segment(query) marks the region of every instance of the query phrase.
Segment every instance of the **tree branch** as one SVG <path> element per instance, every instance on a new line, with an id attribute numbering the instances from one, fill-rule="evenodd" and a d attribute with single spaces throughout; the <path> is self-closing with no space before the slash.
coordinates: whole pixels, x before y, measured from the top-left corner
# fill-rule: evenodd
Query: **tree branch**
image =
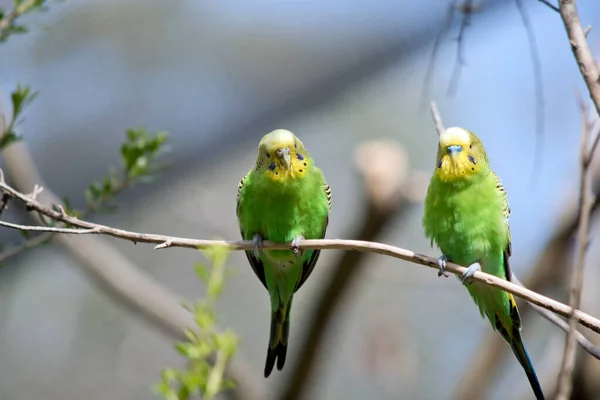
<path id="1" fill-rule="evenodd" d="M 593 154 L 588 152 L 590 129 L 587 122 L 587 114 L 585 105 L 581 101 L 582 125 L 580 164 L 581 169 L 580 192 L 580 215 L 578 227 L 578 243 L 576 255 L 576 261 L 572 273 L 571 289 L 569 295 L 569 303 L 573 311 L 580 307 L 585 261 L 585 256 L 589 240 L 589 228 L 591 209 L 593 200 L 591 196 L 591 172 L 590 163 Z M 585 82 L 597 114 L 600 115 L 600 71 L 587 42 L 586 33 L 580 21 L 575 0 L 559 0 L 559 11 L 569 39 L 573 53 Z M 559 376 L 557 400 L 566 400 L 570 398 L 572 390 L 572 380 L 575 363 L 575 335 L 576 321 L 572 315 L 569 324 L 570 330 L 568 334 Z M 595 149 L 595 138 L 591 150 Z"/>
<path id="2" fill-rule="evenodd" d="M 1 179 L 0 184 L 0 190 L 21 201 L 30 209 L 50 218 L 89 231 L 80 235 L 95 234 L 101 234 L 131 241 L 135 243 L 152 243 L 157 244 L 156 248 L 180 247 L 196 249 L 202 249 L 214 246 L 224 246 L 231 250 L 250 250 L 254 248 L 252 241 L 237 241 L 203 240 L 133 232 L 92 223 L 69 216 L 64 211 L 51 209 L 43 206 L 29 195 L 21 193 L 8 185 Z M 330 239 L 328 240 L 306 240 L 300 243 L 299 248 L 304 249 L 333 249 L 369 252 L 391 257 L 426 266 L 438 270 L 437 259 L 397 247 L 379 243 L 365 241 L 351 240 Z M 564 304 L 492 275 L 477 271 L 473 276 L 473 280 L 498 288 L 510 293 L 565 317 L 571 316 L 571 308 Z M 600 320 L 579 310 L 574 310 L 573 316 L 579 323 L 595 332 L 600 334 Z M 290 244 L 274 243 L 264 241 L 264 249 L 290 249 Z M 462 274 L 467 268 L 449 262 L 446 270 L 457 275 Z"/>
<path id="3" fill-rule="evenodd" d="M 84 235 L 73 236 L 58 234 L 55 239 L 67 248 L 69 252 L 80 260 L 80 265 L 100 283 L 102 288 L 116 295 L 113 299 L 123 301 L 161 329 L 180 339 L 187 339 L 184 332 L 188 329 L 198 329 L 193 313 L 181 306 L 181 299 L 145 273 L 104 240 Z M 15 142 L 6 148 L 2 153 L 8 175 L 24 190 L 28 190 L 42 181 L 24 142 Z M 255 400 L 268 398 L 268 390 L 261 382 L 256 380 L 251 368 L 241 355 L 236 355 L 227 366 L 226 377 L 236 380 L 236 387 L 230 393 L 233 397 L 246 400 Z M 40 193 L 39 189 L 32 192 L 40 198 L 38 205 L 47 204 L 57 204 L 62 201 L 49 190 Z M 43 222 L 37 213 L 32 213 L 38 222 Z"/>

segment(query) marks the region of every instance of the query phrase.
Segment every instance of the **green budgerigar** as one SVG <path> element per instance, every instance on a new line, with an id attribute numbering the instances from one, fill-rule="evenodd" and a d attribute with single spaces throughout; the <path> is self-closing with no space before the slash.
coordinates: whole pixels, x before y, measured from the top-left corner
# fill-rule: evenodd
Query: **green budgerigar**
<path id="1" fill-rule="evenodd" d="M 305 239 L 321 239 L 325 236 L 331 204 L 331 192 L 320 169 L 315 166 L 303 144 L 291 131 L 278 129 L 265 135 L 259 143 L 256 165 L 239 183 L 237 199 L 237 213 L 242 239 L 254 241 L 254 250 L 246 251 L 247 258 L 256 275 L 269 292 L 271 305 L 271 324 L 264 376 L 269 377 L 277 360 L 277 370 L 282 370 L 286 357 L 293 295 L 309 277 L 319 257 L 320 250 L 298 250 L 299 243 Z M 290 250 L 262 250 L 262 240 L 290 244 Z"/>
<path id="2" fill-rule="evenodd" d="M 525 371 L 536 398 L 542 400 L 544 396 L 534 369 L 521 337 L 521 319 L 513 296 L 509 293 L 469 279 L 477 271 L 482 271 L 510 281 L 511 275 L 509 260 L 511 253 L 511 239 L 508 219 L 510 212 L 506 192 L 500 179 L 492 170 L 481 140 L 474 133 L 459 127 L 451 127 L 440 135 L 435 170 L 430 182 L 425 202 L 423 224 L 426 236 L 440 248 L 442 255 L 438 260 L 440 275 L 444 272 L 446 261 L 469 267 L 461 278 L 483 316 L 487 316 L 492 326 L 511 347 L 519 362 Z"/>

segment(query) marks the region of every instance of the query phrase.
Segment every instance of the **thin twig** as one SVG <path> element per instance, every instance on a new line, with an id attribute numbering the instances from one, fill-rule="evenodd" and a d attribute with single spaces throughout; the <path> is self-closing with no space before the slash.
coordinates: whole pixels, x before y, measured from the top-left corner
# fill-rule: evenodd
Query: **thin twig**
<path id="1" fill-rule="evenodd" d="M 36 6 L 39 0 L 25 0 L 19 4 L 14 7 L 5 17 L 0 20 L 0 42 L 7 38 L 10 33 L 10 29 L 18 18 L 22 15 L 26 13 Z"/>
<path id="2" fill-rule="evenodd" d="M 538 1 L 547 6 L 551 9 L 556 12 L 560 12 L 559 8 L 551 3 L 547 0 L 538 0 Z"/>
<path id="3" fill-rule="evenodd" d="M 451 78 L 447 89 L 447 93 L 450 97 L 455 94 L 460 80 L 460 76 L 462 68 L 465 64 L 464 49 L 464 37 L 467 26 L 470 26 L 472 13 L 473 14 L 480 6 L 475 6 L 473 0 L 465 0 L 463 3 L 454 5 L 454 10 L 458 11 L 462 15 L 462 19 L 457 39 L 457 47 L 456 58 Z"/>
<path id="4" fill-rule="evenodd" d="M 536 142 L 532 172 L 532 182 L 535 182 L 536 172 L 541 171 L 541 157 L 543 153 L 545 124 L 544 105 L 545 107 L 543 82 L 542 77 L 542 64 L 539 55 L 535 34 L 525 6 L 522 0 L 515 0 L 527 37 L 532 65 L 536 108 Z"/>
<path id="5" fill-rule="evenodd" d="M 430 108 L 433 120 L 434 120 L 435 125 L 438 135 L 441 135 L 445 130 L 438 110 L 437 107 L 436 103 L 432 101 L 430 104 Z"/>
<path id="6" fill-rule="evenodd" d="M 29 226 L 17 224 L 12 223 L 0 220 L 0 226 L 4 226 L 6 227 L 23 231 L 32 231 L 53 233 L 72 234 L 89 234 L 100 233 L 96 228 L 84 229 L 76 229 L 56 227 L 46 226 Z"/>
<path id="7" fill-rule="evenodd" d="M 180 247 L 198 249 L 203 249 L 215 246 L 223 246 L 231 250 L 250 250 L 254 248 L 252 241 L 237 241 L 203 240 L 174 237 L 164 235 L 139 233 L 114 228 L 77 219 L 59 211 L 45 207 L 28 196 L 17 191 L 4 182 L 0 182 L 0 190 L 23 202 L 33 210 L 52 219 L 85 229 L 95 229 L 94 234 L 101 234 L 131 241 L 135 243 L 153 243 L 158 244 L 157 248 Z M 299 244 L 299 249 L 332 249 L 370 252 L 391 257 L 426 266 L 439 270 L 437 259 L 397 247 L 380 243 L 352 240 L 329 239 L 331 240 L 305 240 Z M 503 279 L 481 272 L 476 272 L 473 276 L 473 280 L 498 288 L 566 317 L 571 314 L 571 308 L 564 304 L 519 286 Z M 580 324 L 600 334 L 600 320 L 576 309 L 573 315 Z M 273 243 L 264 241 L 264 249 L 290 249 L 290 244 L 280 243 Z M 456 264 L 448 263 L 447 271 L 457 275 L 467 271 L 465 267 Z"/>
<path id="8" fill-rule="evenodd" d="M 580 98 L 580 104 L 582 125 L 580 159 L 581 176 L 580 177 L 579 218 L 577 240 L 576 260 L 573 270 L 569 298 L 569 305 L 575 309 L 580 307 L 583 282 L 583 274 L 585 263 L 585 256 L 589 241 L 589 230 L 591 210 L 593 201 L 591 193 L 591 181 L 592 177 L 590 165 L 591 155 L 588 150 L 590 129 L 587 119 L 587 108 Z M 572 389 L 572 379 L 575 363 L 576 337 L 576 322 L 572 317 L 569 322 L 569 332 L 567 336 L 563 359 L 559 375 L 557 399 L 569 400 Z"/>
<path id="9" fill-rule="evenodd" d="M 538 306 L 534 304 L 530 304 L 530 306 L 546 319 L 554 324 L 567 333 L 569 332 L 569 324 L 553 313 L 544 308 Z M 576 340 L 586 352 L 596 359 L 600 360 L 600 348 L 597 347 L 582 334 L 579 331 L 575 331 Z M 513 273 L 511 279 L 515 283 L 523 287 L 526 287 Z"/>
<path id="10" fill-rule="evenodd" d="M 591 179 L 591 170 L 589 163 L 593 156 L 588 152 L 590 129 L 587 122 L 587 110 L 582 101 L 581 107 L 582 121 L 581 156 L 580 207 L 580 216 L 578 228 L 578 244 L 576 254 L 576 261 L 572 273 L 571 287 L 569 295 L 569 304 L 573 311 L 580 307 L 585 256 L 589 240 L 589 230 L 591 207 L 593 200 L 590 193 Z M 571 48 L 585 82 L 597 114 L 600 115 L 600 85 L 598 81 L 600 77 L 600 71 L 587 42 L 586 34 L 580 20 L 575 0 L 559 0 L 559 11 L 564 24 L 570 42 Z M 566 400 L 570 398 L 572 390 L 572 380 L 575 362 L 575 333 L 576 323 L 572 315 L 569 324 L 570 330 L 568 334 L 559 376 L 557 400 Z M 592 145 L 593 150 L 596 145 Z"/>
<path id="11" fill-rule="evenodd" d="M 191 312 L 182 306 L 180 297 L 172 292 L 146 273 L 102 238 L 88 235 L 63 235 L 57 234 L 54 239 L 67 249 L 70 255 L 76 258 L 81 269 L 91 275 L 99 286 L 109 294 L 111 300 L 133 309 L 133 315 L 147 319 L 156 327 L 179 339 L 187 339 L 185 332 L 198 329 L 197 322 Z M 19 141 L 4 149 L 2 154 L 7 173 L 23 193 L 43 181 L 24 142 Z M 262 381 L 257 380 L 250 364 L 239 353 L 231 358 L 227 366 L 226 376 L 228 380 L 233 379 L 236 383 L 235 388 L 227 392 L 231 397 L 244 400 L 269 398 L 269 390 Z M 51 206 L 62 201 L 47 188 L 40 196 L 39 203 Z M 37 221 L 41 223 L 41 214 L 33 212 L 29 214 Z M 212 366 L 216 360 L 214 354 L 208 358 Z"/>
<path id="12" fill-rule="evenodd" d="M 430 86 L 432 79 L 435 66 L 435 61 L 437 58 L 440 44 L 444 34 L 449 30 L 452 25 L 455 9 L 454 3 L 448 4 L 448 6 L 444 20 L 436 36 L 424 78 L 421 93 L 421 98 L 419 104 L 419 110 L 423 110 L 430 93 Z"/>

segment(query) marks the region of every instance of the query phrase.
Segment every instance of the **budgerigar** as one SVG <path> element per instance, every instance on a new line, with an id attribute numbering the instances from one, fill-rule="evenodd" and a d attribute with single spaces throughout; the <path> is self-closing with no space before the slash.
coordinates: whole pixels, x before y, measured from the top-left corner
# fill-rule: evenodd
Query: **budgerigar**
<path id="1" fill-rule="evenodd" d="M 492 171 L 482 142 L 474 133 L 459 127 L 451 127 L 440 135 L 435 170 L 430 182 L 425 202 L 423 221 L 426 236 L 440 248 L 442 255 L 438 260 L 441 275 L 444 271 L 446 260 L 469 267 L 463 275 L 462 280 L 483 316 L 487 316 L 491 324 L 511 347 L 526 374 L 537 399 L 545 399 L 531 361 L 525 348 L 521 335 L 521 319 L 514 299 L 511 294 L 484 284 L 468 280 L 477 271 L 482 271 L 510 281 L 511 275 L 509 260 L 511 253 L 511 240 L 508 219 L 510 210 L 505 189 L 499 177 Z"/>
<path id="2" fill-rule="evenodd" d="M 320 250 L 300 251 L 298 247 L 303 239 L 321 239 L 325 236 L 331 204 L 331 192 L 320 169 L 315 166 L 303 144 L 291 131 L 278 129 L 265 135 L 259 143 L 256 165 L 239 183 L 237 199 L 237 213 L 242 239 L 254 241 L 254 250 L 245 252 L 252 268 L 269 293 L 271 305 L 271 327 L 264 374 L 265 378 L 270 375 L 277 359 L 277 370 L 282 370 L 286 357 L 293 295 L 309 277 L 319 257 Z M 262 250 L 262 240 L 280 243 L 290 243 L 290 250 Z"/>

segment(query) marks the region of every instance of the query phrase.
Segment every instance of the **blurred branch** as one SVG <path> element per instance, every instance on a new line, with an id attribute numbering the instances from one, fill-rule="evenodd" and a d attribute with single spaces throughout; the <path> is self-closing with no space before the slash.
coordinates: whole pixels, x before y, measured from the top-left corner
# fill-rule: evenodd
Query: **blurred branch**
<path id="1" fill-rule="evenodd" d="M 551 3 L 547 0 L 538 0 L 538 1 L 547 6 L 551 9 L 556 12 L 560 12 L 559 8 Z"/>
<path id="2" fill-rule="evenodd" d="M 462 16 L 457 38 L 456 58 L 446 95 L 453 96 L 457 91 L 462 69 L 465 64 L 464 47 L 464 40 L 466 29 L 471 23 L 473 14 L 480 12 L 483 7 L 483 2 L 475 4 L 474 0 L 453 0 L 450 4 L 444 21 L 441 25 L 435 40 L 423 83 L 420 104 L 421 110 L 429 95 L 435 64 L 441 41 L 445 33 L 451 29 L 455 12 Z M 521 0 L 515 0 L 516 5 L 526 32 L 533 71 L 534 92 L 536 107 L 536 146 L 534 156 L 534 162 L 533 175 L 538 171 L 543 149 L 545 124 L 544 111 L 544 91 L 542 77 L 542 66 L 537 48 L 535 35 L 525 7 Z"/>
<path id="3" fill-rule="evenodd" d="M 561 319 L 555 314 L 545 309 L 534 304 L 529 304 L 533 309 L 546 319 L 554 324 L 564 331 L 564 332 L 569 333 L 569 324 Z M 587 353 L 599 360 L 600 360 L 600 348 L 597 347 L 582 334 L 575 330 L 575 339 Z M 525 287 L 513 273 L 511 279 L 511 280 L 521 286 Z"/>
<path id="4" fill-rule="evenodd" d="M 358 238 L 365 241 L 372 241 L 379 237 L 385 228 L 391 224 L 396 216 L 409 209 L 410 203 L 402 190 L 406 190 L 405 181 L 409 173 L 408 157 L 401 145 L 394 141 L 383 140 L 361 144 L 356 151 L 356 164 L 362 177 L 366 198 L 362 211 L 363 217 L 362 221 L 349 236 Z M 330 278 L 315 302 L 317 309 L 308 325 L 307 332 L 301 345 L 300 359 L 296 363 L 289 382 L 283 389 L 278 398 L 284 400 L 294 400 L 304 397 L 311 386 L 309 381 L 318 374 L 319 358 L 327 358 L 322 347 L 328 330 L 334 323 L 336 312 L 343 303 L 344 299 L 355 286 L 364 268 L 367 254 L 362 252 L 345 251 L 334 265 Z"/>
<path id="5" fill-rule="evenodd" d="M 542 64 L 540 60 L 535 34 L 527 12 L 526 7 L 523 3 L 523 0 L 515 0 L 527 37 L 530 54 L 530 58 L 532 63 L 532 68 L 534 85 L 536 109 L 536 146 L 534 152 L 534 158 L 532 172 L 532 181 L 535 181 L 536 172 L 540 171 L 541 167 L 540 163 L 543 152 L 545 124 L 544 105 L 544 90 L 542 76 Z"/>
<path id="6" fill-rule="evenodd" d="M 186 339 L 185 332 L 197 326 L 192 313 L 180 305 L 180 299 L 138 268 L 106 241 L 96 237 L 59 235 L 55 238 L 81 261 L 80 265 L 97 278 L 104 288 L 117 295 L 118 299 L 124 300 L 127 305 L 140 312 L 158 327 L 179 338 Z M 37 186 L 42 180 L 24 143 L 16 142 L 7 147 L 2 153 L 7 172 L 17 187 L 23 190 Z M 255 400 L 268 398 L 266 388 L 259 382 L 245 360 L 236 355 L 228 365 L 226 376 L 236 381 L 236 387 L 232 394 L 239 398 Z M 39 190 L 34 190 L 38 199 L 37 205 L 45 208 L 42 203 L 52 205 L 60 204 L 61 200 L 47 189 L 42 194 Z M 31 213 L 39 223 L 43 223 L 42 214 Z M 215 357 L 210 360 L 215 363 Z"/>
<path id="7" fill-rule="evenodd" d="M 435 67 L 435 62 L 437 58 L 439 47 L 445 33 L 451 28 L 454 16 L 455 7 L 452 1 L 448 6 L 444 20 L 439 29 L 434 41 L 433 47 L 423 81 L 423 85 L 421 91 L 421 98 L 419 104 L 419 110 L 423 109 L 430 94 L 430 85 L 432 80 Z"/>
<path id="8" fill-rule="evenodd" d="M 587 111 L 584 103 L 580 100 L 580 105 L 582 117 L 581 154 L 580 164 L 581 168 L 580 194 L 578 234 L 578 243 L 576 255 L 576 261 L 572 273 L 571 288 L 569 294 L 569 303 L 573 311 L 580 307 L 585 261 L 585 256 L 589 240 L 589 227 L 592 204 L 591 189 L 592 172 L 590 166 L 597 142 L 595 137 L 592 146 L 588 151 L 590 143 L 590 129 L 587 122 Z M 586 33 L 581 25 L 575 0 L 559 0 L 559 9 L 571 46 L 575 58 L 579 67 L 596 110 L 597 115 L 600 115 L 600 71 L 587 42 Z M 567 337 L 563 359 L 559 375 L 557 400 L 568 400 L 571 395 L 573 383 L 572 379 L 575 363 L 575 336 L 576 322 L 572 315 L 570 321 L 570 331 Z"/>
<path id="9" fill-rule="evenodd" d="M 15 25 L 18 18 L 27 13 L 37 9 L 41 9 L 45 2 L 45 0 L 14 0 L 14 8 L 6 14 L 4 14 L 3 10 L 0 10 L 0 42 L 4 41 L 12 34 L 26 33 L 27 29 L 23 26 Z"/>
<path id="10" fill-rule="evenodd" d="M 580 98 L 580 106 L 582 118 L 582 124 L 580 166 L 581 170 L 580 185 L 578 235 L 575 265 L 572 272 L 571 286 L 569 294 L 569 305 L 575 309 L 580 307 L 583 282 L 583 274 L 585 263 L 585 257 L 589 242 L 589 230 L 591 211 L 594 201 L 591 194 L 592 172 L 590 165 L 597 142 L 595 139 L 589 151 L 590 137 L 590 127 L 587 121 L 587 110 L 583 102 Z M 567 336 L 564 354 L 559 375 L 557 400 L 566 400 L 570 398 L 572 387 L 572 378 L 575 366 L 576 347 L 575 343 L 576 321 L 571 317 L 569 324 L 570 329 Z"/>
<path id="11" fill-rule="evenodd" d="M 451 96 L 455 95 L 460 80 L 460 76 L 463 66 L 465 65 L 464 48 L 464 35 L 467 27 L 470 26 L 472 15 L 479 10 L 482 6 L 481 4 L 475 5 L 473 0 L 466 0 L 461 3 L 456 2 L 453 6 L 453 9 L 461 14 L 462 19 L 457 39 L 457 45 L 456 58 L 453 70 L 447 91 L 447 94 Z"/>
<path id="12" fill-rule="evenodd" d="M 40 186 L 34 185 L 34 196 L 24 194 L 7 185 L 2 176 L 0 183 L 0 191 L 6 193 L 24 203 L 29 210 L 35 211 L 41 216 L 45 216 L 73 227 L 82 228 L 83 232 L 76 236 L 85 236 L 91 234 L 101 234 L 131 241 L 135 243 L 156 243 L 155 249 L 161 249 L 171 247 L 181 247 L 197 249 L 204 249 L 216 246 L 222 246 L 234 250 L 253 250 L 253 241 L 237 241 L 203 240 L 174 237 L 164 235 L 140 233 L 123 230 L 89 222 L 68 215 L 61 206 L 45 207 L 34 198 L 41 194 Z M 332 240 L 305 240 L 299 244 L 299 249 L 331 249 L 348 250 L 374 253 L 400 259 L 439 270 L 436 259 L 401 248 L 380 243 L 364 241 L 331 239 Z M 570 316 L 571 308 L 566 305 L 505 280 L 482 272 L 476 272 L 473 276 L 474 280 L 503 290 L 566 317 Z M 581 324 L 597 333 L 600 333 L 600 320 L 593 317 L 579 310 L 575 310 L 574 316 Z M 264 249 L 289 249 L 291 244 L 264 242 Z M 458 275 L 463 273 L 467 268 L 449 262 L 447 271 Z M 75 240 L 65 235 L 60 235 L 63 240 Z M 20 230 L 27 230 L 28 226 L 20 226 Z M 106 259 L 106 255 L 102 254 L 100 258 Z M 74 233 L 68 228 L 68 233 Z"/>

